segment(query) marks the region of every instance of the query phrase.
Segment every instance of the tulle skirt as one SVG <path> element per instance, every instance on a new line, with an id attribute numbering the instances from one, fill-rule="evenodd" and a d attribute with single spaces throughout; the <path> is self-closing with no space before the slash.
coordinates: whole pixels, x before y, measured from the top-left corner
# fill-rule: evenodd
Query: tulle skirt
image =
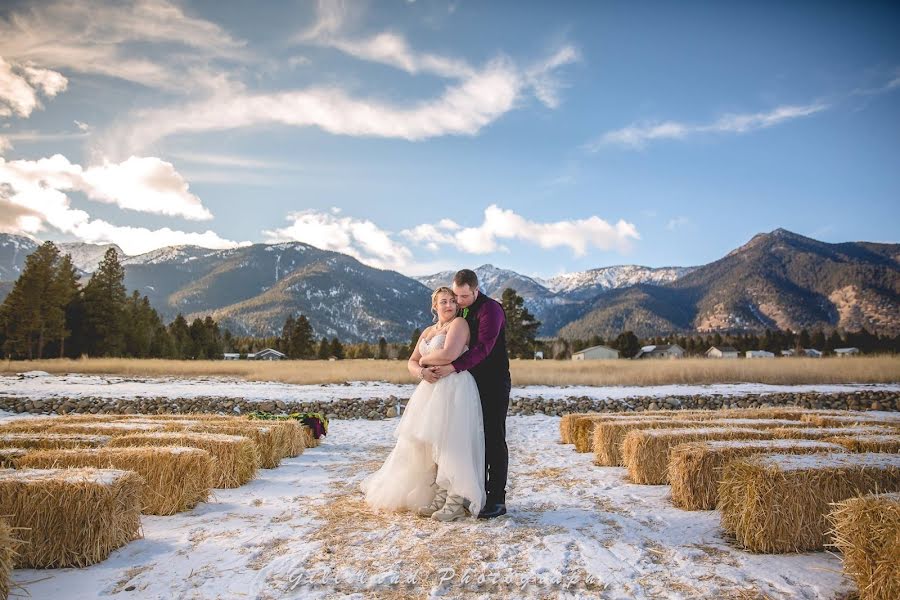
<path id="1" fill-rule="evenodd" d="M 433 384 L 424 381 L 419 384 L 411 397 L 394 433 L 397 442 L 381 468 L 367 477 L 360 485 L 367 503 L 374 508 L 389 510 L 413 510 L 431 503 L 435 493 L 434 484 L 466 499 L 469 511 L 476 515 L 485 503 L 484 437 L 482 412 L 478 390 L 474 379 L 468 371 L 448 375 Z"/>

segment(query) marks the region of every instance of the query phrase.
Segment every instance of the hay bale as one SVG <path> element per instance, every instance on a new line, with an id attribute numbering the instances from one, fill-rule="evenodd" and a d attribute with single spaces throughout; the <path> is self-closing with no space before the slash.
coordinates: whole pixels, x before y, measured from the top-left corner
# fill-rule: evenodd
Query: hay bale
<path id="1" fill-rule="evenodd" d="M 113 438 L 110 443 L 110 447 L 155 446 L 185 446 L 206 450 L 216 461 L 213 478 L 213 488 L 236 488 L 255 478 L 259 465 L 259 457 L 255 442 L 244 436 L 194 432 L 153 432 L 142 434 L 133 434 Z"/>
<path id="2" fill-rule="evenodd" d="M 718 485 L 723 467 L 730 461 L 739 458 L 759 454 L 806 454 L 818 452 L 841 452 L 845 449 L 838 444 L 812 440 L 721 440 L 684 443 L 673 448 L 670 456 L 668 478 L 671 485 L 671 497 L 674 505 L 685 510 L 713 510 L 716 506 Z"/>
<path id="3" fill-rule="evenodd" d="M 140 537 L 140 500 L 142 481 L 139 475 L 130 471 L 86 468 L 82 469 L 18 470 L 0 470 L 0 514 L 6 515 L 21 542 L 16 545 L 15 568 L 41 568 L 84 567 L 102 561 L 114 550 Z"/>
<path id="4" fill-rule="evenodd" d="M 859 495 L 877 491 L 892 492 L 900 491 L 900 455 L 873 453 L 830 453 L 805 455 L 763 455 L 732 461 L 724 468 L 718 492 L 722 527 L 750 551 L 766 553 L 784 553 L 822 550 L 829 540 L 827 517 L 831 504 Z"/>
<path id="5" fill-rule="evenodd" d="M 854 452 L 871 452 L 894 453 L 900 453 L 900 435 L 888 435 L 837 436 L 826 438 L 825 441 L 836 443 Z"/>
<path id="6" fill-rule="evenodd" d="M 89 434 L 113 436 L 124 435 L 135 433 L 141 433 L 164 430 L 164 424 L 158 424 L 123 421 L 118 421 L 114 422 L 72 423 L 64 423 L 52 426 L 48 430 L 50 433 Z"/>
<path id="7" fill-rule="evenodd" d="M 0 435 L 0 448 L 49 449 L 99 447 L 106 446 L 110 440 L 110 436 L 79 434 L 33 433 L 6 433 Z"/>
<path id="8" fill-rule="evenodd" d="M 571 413 L 563 415 L 560 419 L 559 424 L 560 440 L 562 444 L 574 444 L 573 434 L 574 434 L 575 421 L 579 418 L 588 416 L 592 413 Z"/>
<path id="9" fill-rule="evenodd" d="M 593 440 L 595 425 L 599 423 L 626 421 L 670 421 L 668 417 L 636 415 L 608 414 L 592 414 L 587 416 L 578 418 L 575 421 L 572 437 L 576 452 L 582 453 L 591 452 L 593 449 Z"/>
<path id="10" fill-rule="evenodd" d="M 107 422 L 112 422 L 125 419 L 126 415 L 94 414 L 69 414 L 67 415 L 26 418 L 17 419 L 0 425 L 0 433 L 36 433 L 47 432 L 52 427 L 62 424 L 81 424 Z"/>
<path id="11" fill-rule="evenodd" d="M 0 599 L 5 600 L 8 598 L 10 590 L 10 579 L 14 564 L 16 554 L 14 549 L 17 542 L 12 533 L 12 529 L 5 520 L 0 519 Z"/>
<path id="12" fill-rule="evenodd" d="M 28 453 L 28 450 L 23 448 L 17 448 L 13 447 L 11 448 L 0 448 L 0 468 L 15 468 L 16 460 Z"/>
<path id="13" fill-rule="evenodd" d="M 860 412 L 858 413 L 836 415 L 804 415 L 803 420 L 813 426 L 820 427 L 876 426 L 883 427 L 900 428 L 900 415 L 889 413 L 880 413 L 876 414 Z"/>
<path id="14" fill-rule="evenodd" d="M 699 427 L 705 426 L 705 422 L 696 422 L 655 418 L 622 420 L 612 420 L 595 424 L 592 443 L 594 454 L 594 464 L 600 466 L 619 466 L 624 465 L 624 459 L 622 453 L 622 444 L 627 434 L 632 431 L 647 429 L 677 429 Z"/>
<path id="15" fill-rule="evenodd" d="M 834 544 L 843 554 L 844 571 L 853 578 L 857 585 L 861 600 L 894 600 L 900 597 L 900 493 L 860 496 L 839 502 L 828 517 L 833 526 L 832 532 Z"/>
<path id="16" fill-rule="evenodd" d="M 871 427 L 832 427 L 828 428 L 810 427 L 806 428 L 800 427 L 794 427 L 790 428 L 776 428 L 769 430 L 776 439 L 799 439 L 822 440 L 833 437 L 849 437 L 863 435 L 874 435 L 891 434 L 895 432 L 889 428 Z"/>
<path id="17" fill-rule="evenodd" d="M 280 421 L 284 427 L 285 447 L 285 453 L 284 457 L 295 457 L 301 455 L 307 446 L 307 437 L 306 428 L 300 423 L 293 419 Z"/>
<path id="18" fill-rule="evenodd" d="M 143 478 L 141 510 L 144 514 L 171 515 L 191 508 L 208 499 L 213 480 L 214 462 L 209 452 L 197 448 L 172 446 L 168 447 L 134 447 L 87 449 L 45 450 L 33 452 L 17 461 L 18 468 L 34 468 L 41 469 L 75 467 L 107 468 L 133 471 Z"/>
<path id="19" fill-rule="evenodd" d="M 635 483 L 647 485 L 661 485 L 668 482 L 668 466 L 670 454 L 674 447 L 687 442 L 711 440 L 738 440 L 773 439 L 766 430 L 758 430 L 746 428 L 699 427 L 697 428 L 669 429 L 647 429 L 631 431 L 626 435 L 622 444 L 623 461 L 628 470 L 630 479 Z"/>
<path id="20" fill-rule="evenodd" d="M 239 423 L 227 423 L 211 422 L 188 426 L 187 431 L 195 432 L 214 433 L 243 436 L 252 440 L 256 445 L 260 461 L 260 467 L 266 469 L 278 467 L 282 456 L 284 443 L 282 433 L 283 429 L 276 424 L 268 425 L 258 425 L 248 421 Z"/>
<path id="21" fill-rule="evenodd" d="M 739 418 L 729 418 L 709 420 L 704 422 L 709 426 L 731 426 L 758 429 L 766 429 L 805 428 L 806 424 L 798 420 L 741 417 Z"/>

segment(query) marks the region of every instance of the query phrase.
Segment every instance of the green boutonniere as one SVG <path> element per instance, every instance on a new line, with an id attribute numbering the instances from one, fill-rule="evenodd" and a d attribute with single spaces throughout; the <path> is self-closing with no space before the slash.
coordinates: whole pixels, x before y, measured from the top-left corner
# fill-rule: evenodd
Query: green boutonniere
<path id="1" fill-rule="evenodd" d="M 465 320 L 466 319 L 469 311 L 469 308 L 467 307 L 462 309 L 462 316 Z"/>

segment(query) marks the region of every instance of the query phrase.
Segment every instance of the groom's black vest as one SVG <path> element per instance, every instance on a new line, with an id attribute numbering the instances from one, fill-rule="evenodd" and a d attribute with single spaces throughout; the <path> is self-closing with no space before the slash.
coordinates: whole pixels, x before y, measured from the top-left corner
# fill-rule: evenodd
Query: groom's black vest
<path id="1" fill-rule="evenodd" d="M 482 362 L 470 369 L 470 371 L 480 388 L 509 381 L 510 377 L 508 352 L 507 352 L 504 321 L 492 350 Z M 473 347 L 478 341 L 478 321 L 477 316 L 479 311 L 486 303 L 490 302 L 500 305 L 497 301 L 479 291 L 478 296 L 470 307 L 466 318 L 470 332 L 470 338 L 469 347 Z"/>

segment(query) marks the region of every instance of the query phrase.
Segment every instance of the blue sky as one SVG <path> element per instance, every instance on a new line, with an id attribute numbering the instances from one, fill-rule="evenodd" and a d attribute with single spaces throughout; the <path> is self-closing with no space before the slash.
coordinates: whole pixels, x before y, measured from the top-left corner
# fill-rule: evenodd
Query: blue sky
<path id="1" fill-rule="evenodd" d="M 861 240 L 896 242 L 900 214 L 900 10 L 888 3 L 671 3 L 427 1 L 235 3 L 146 1 L 137 3 L 5 3 L 0 20 L 0 229 L 45 239 L 119 243 L 129 255 L 178 242 L 221 248 L 249 242 L 301 241 L 356 256 L 370 265 L 416 274 L 488 263 L 543 277 L 614 264 L 695 265 L 717 259 L 756 233 L 782 227 L 830 242 Z"/>

